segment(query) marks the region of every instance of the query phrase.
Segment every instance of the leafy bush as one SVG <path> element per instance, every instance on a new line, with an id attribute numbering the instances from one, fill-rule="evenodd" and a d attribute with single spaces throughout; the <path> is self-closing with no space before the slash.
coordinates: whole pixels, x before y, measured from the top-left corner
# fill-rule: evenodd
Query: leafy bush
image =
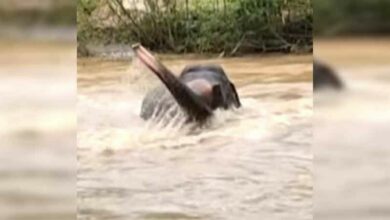
<path id="1" fill-rule="evenodd" d="M 184 0 L 145 0 L 145 10 L 135 9 L 126 9 L 120 0 L 78 0 L 78 38 L 81 44 L 87 43 L 113 44 L 117 43 L 128 44 L 139 42 L 151 49 L 163 52 L 188 53 L 223 53 L 227 55 L 234 55 L 238 53 L 281 51 L 291 52 L 301 48 L 312 48 L 312 9 L 310 0 Z M 112 22 L 98 24 L 100 20 L 106 19 Z"/>

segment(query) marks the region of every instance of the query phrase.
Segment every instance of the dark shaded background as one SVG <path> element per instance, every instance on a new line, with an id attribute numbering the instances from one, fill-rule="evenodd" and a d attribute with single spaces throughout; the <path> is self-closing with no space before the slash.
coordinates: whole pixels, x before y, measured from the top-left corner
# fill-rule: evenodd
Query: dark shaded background
<path id="1" fill-rule="evenodd" d="M 314 23 L 314 27 L 315 36 L 337 36 L 348 35 L 352 36 L 361 35 L 383 35 L 390 34 L 390 1 L 384 0 L 345 0 L 341 1 L 337 0 L 314 0 L 313 7 L 315 15 Z"/>

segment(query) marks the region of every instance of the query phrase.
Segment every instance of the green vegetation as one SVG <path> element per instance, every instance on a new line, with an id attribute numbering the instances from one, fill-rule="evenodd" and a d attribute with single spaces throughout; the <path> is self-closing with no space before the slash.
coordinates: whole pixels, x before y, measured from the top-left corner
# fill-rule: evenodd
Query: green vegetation
<path id="1" fill-rule="evenodd" d="M 245 53 L 282 51 L 286 52 L 309 51 L 312 47 L 312 28 L 313 12 L 310 0 L 144 0 L 144 8 L 126 7 L 121 0 L 78 0 L 77 13 L 79 53 L 83 52 L 86 44 L 125 44 L 130 45 L 135 42 L 139 42 L 150 49 L 162 52 L 185 53 L 222 53 L 227 56 Z"/>
<path id="2" fill-rule="evenodd" d="M 335 35 L 358 34 L 390 34 L 390 1 L 386 0 L 314 0 L 313 3 L 315 14 L 314 24 L 315 28 L 315 35 L 325 35 L 330 36 Z"/>

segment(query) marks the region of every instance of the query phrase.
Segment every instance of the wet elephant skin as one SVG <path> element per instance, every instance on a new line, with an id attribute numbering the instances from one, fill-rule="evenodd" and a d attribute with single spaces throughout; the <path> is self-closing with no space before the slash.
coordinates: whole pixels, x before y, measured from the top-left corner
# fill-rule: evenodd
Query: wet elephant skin
<path id="1" fill-rule="evenodd" d="M 220 108 L 224 109 L 237 108 L 241 106 L 240 100 L 234 85 L 228 78 L 222 67 L 218 65 L 192 65 L 186 66 L 178 77 L 177 77 L 167 68 L 149 53 L 146 49 L 138 45 L 133 48 L 137 56 L 164 84 L 155 88 L 148 92 L 143 101 L 141 109 L 141 117 L 146 120 L 153 116 L 158 117 L 167 115 L 172 116 L 176 115 L 179 111 L 183 111 L 189 121 L 195 121 L 201 123 L 205 122 L 209 118 L 213 116 L 213 110 Z"/>
<path id="2" fill-rule="evenodd" d="M 343 84 L 340 79 L 338 75 L 333 68 L 332 68 L 328 65 L 316 59 L 315 58 L 313 65 L 314 78 L 313 82 L 314 90 L 317 90 L 325 88 L 329 88 L 333 89 L 340 90 L 343 88 Z"/>

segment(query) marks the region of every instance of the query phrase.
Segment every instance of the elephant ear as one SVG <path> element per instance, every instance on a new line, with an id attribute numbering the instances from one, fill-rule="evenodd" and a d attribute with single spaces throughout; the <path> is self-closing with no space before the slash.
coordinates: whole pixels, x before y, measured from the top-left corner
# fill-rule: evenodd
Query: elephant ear
<path id="1" fill-rule="evenodd" d="M 212 95 L 211 108 L 214 109 L 219 108 L 217 107 L 222 107 L 225 109 L 229 108 L 228 107 L 227 99 L 225 94 L 222 91 L 221 85 L 219 84 L 215 84 L 217 85 L 213 85 L 212 90 Z"/>
<path id="2" fill-rule="evenodd" d="M 237 92 L 235 87 L 233 83 L 229 82 L 231 89 L 233 93 L 233 103 L 236 108 L 237 108 L 241 107 L 241 103 Z"/>

